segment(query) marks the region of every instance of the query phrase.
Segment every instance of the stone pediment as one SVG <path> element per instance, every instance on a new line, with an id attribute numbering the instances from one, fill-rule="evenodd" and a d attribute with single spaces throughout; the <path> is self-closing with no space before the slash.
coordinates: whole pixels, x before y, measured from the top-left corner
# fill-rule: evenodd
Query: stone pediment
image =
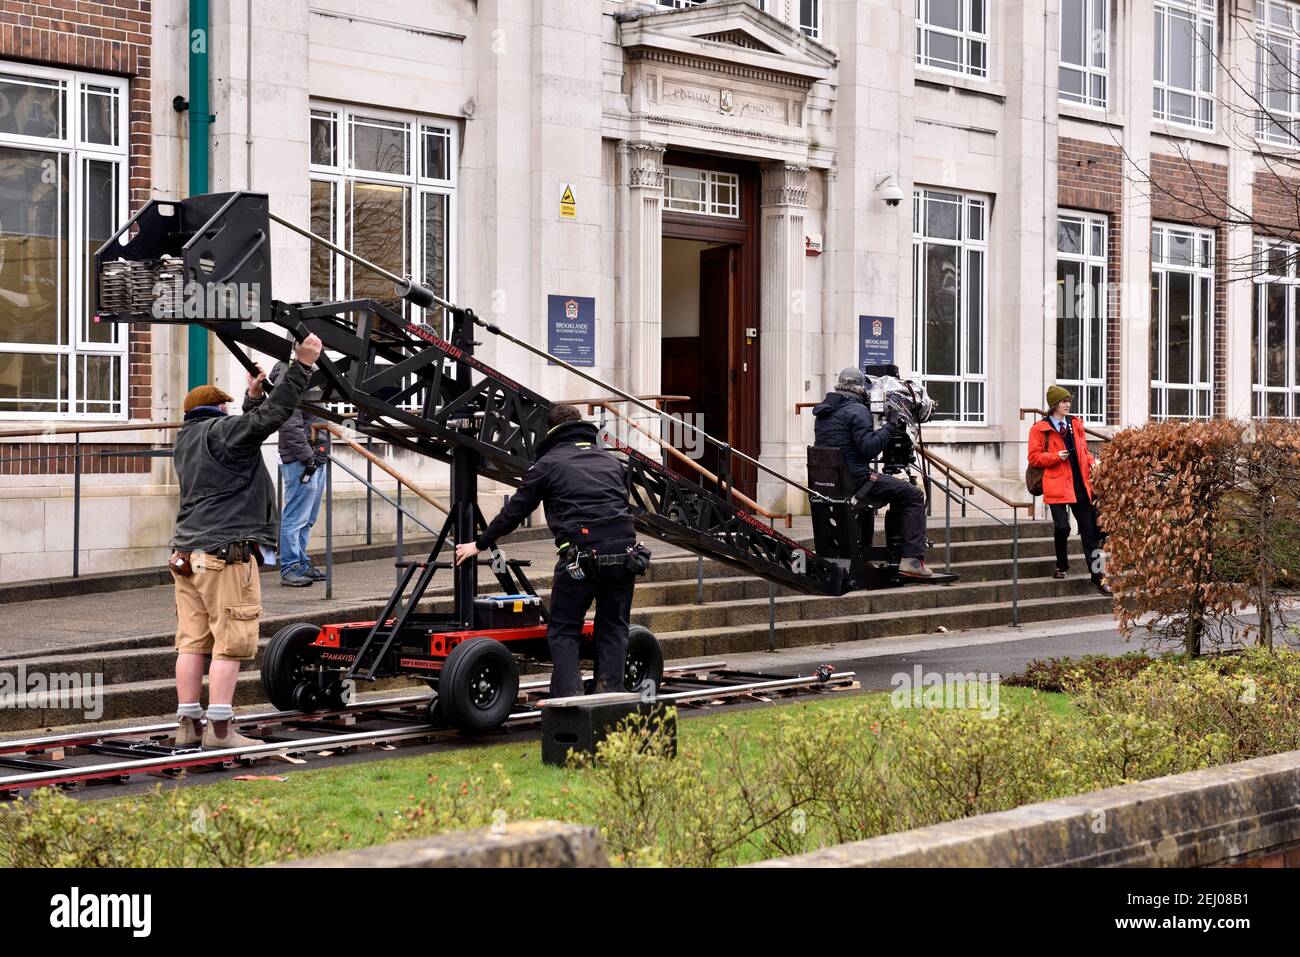
<path id="1" fill-rule="evenodd" d="M 619 22 L 619 41 L 631 59 L 656 59 L 709 69 L 710 64 L 725 64 L 767 81 L 807 87 L 819 80 L 827 80 L 836 62 L 836 54 L 798 30 L 759 9 L 748 0 L 715 0 L 698 6 L 626 17 Z"/>

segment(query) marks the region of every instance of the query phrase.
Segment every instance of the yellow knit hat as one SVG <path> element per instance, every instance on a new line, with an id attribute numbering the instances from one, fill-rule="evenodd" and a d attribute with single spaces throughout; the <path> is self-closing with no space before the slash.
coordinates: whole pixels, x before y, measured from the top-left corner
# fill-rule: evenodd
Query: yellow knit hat
<path id="1" fill-rule="evenodd" d="M 200 406 L 213 406 L 232 401 L 232 397 L 218 387 L 209 384 L 196 387 L 189 392 L 184 401 L 183 408 L 186 413 Z"/>

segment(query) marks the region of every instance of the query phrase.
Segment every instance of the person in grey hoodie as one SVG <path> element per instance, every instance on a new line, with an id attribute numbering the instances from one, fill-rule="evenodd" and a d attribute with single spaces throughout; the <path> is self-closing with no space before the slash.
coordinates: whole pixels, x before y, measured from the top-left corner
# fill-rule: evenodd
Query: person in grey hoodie
<path id="1" fill-rule="evenodd" d="M 279 535 L 281 584 L 293 587 L 306 587 L 327 576 L 312 565 L 308 553 L 310 535 L 319 513 L 325 487 L 325 468 L 330 448 L 330 433 L 323 428 L 324 420 L 299 406 L 279 430 L 278 441 L 284 496 Z M 285 367 L 285 362 L 277 362 L 268 378 L 271 383 L 277 383 Z"/>

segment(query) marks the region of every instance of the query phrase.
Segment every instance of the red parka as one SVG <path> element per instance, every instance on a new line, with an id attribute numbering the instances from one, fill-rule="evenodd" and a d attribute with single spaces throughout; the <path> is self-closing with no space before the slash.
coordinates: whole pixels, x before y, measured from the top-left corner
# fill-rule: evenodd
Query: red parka
<path id="1" fill-rule="evenodd" d="M 1030 431 L 1028 443 L 1028 463 L 1032 466 L 1044 469 L 1043 480 L 1043 501 L 1048 504 L 1067 504 L 1076 502 L 1070 459 L 1061 459 L 1058 453 L 1067 448 L 1063 437 L 1053 425 L 1050 419 L 1045 418 L 1035 422 Z M 1095 461 L 1088 448 L 1082 420 L 1076 416 L 1069 416 L 1066 421 L 1072 432 L 1084 484 L 1091 500 L 1094 496 L 1091 481 L 1091 472 Z"/>

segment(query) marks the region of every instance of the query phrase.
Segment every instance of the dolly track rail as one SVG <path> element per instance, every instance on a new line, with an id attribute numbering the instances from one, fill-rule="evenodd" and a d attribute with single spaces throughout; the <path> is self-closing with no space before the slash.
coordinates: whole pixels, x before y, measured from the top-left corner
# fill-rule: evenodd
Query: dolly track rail
<path id="1" fill-rule="evenodd" d="M 91 730 L 0 742 L 0 766 L 42 766 L 24 772 L 0 777 L 0 798 L 11 797 L 24 790 L 49 786 L 72 786 L 94 782 L 126 783 L 132 776 L 146 774 L 175 774 L 190 768 L 219 767 L 277 756 L 436 739 L 458 740 L 457 732 L 419 716 L 431 698 L 426 694 L 364 700 L 338 710 L 307 714 L 275 711 L 236 717 L 236 726 L 243 730 L 314 728 L 329 721 L 349 718 L 392 721 L 395 726 L 378 729 L 331 733 L 307 738 L 262 742 L 246 748 L 177 751 L 158 740 L 176 730 L 173 722 L 98 731 Z M 680 684 L 682 690 L 666 690 L 658 696 L 660 701 L 684 705 L 773 694 L 833 690 L 851 687 L 855 672 L 832 672 L 826 667 L 816 674 L 786 677 L 727 671 L 723 661 L 665 668 L 665 690 Z M 120 755 L 132 747 L 160 752 L 129 759 L 72 766 L 38 756 L 68 750 Z M 520 684 L 521 701 L 503 727 L 520 728 L 540 723 L 541 710 L 527 699 L 547 686 L 544 680 Z"/>

